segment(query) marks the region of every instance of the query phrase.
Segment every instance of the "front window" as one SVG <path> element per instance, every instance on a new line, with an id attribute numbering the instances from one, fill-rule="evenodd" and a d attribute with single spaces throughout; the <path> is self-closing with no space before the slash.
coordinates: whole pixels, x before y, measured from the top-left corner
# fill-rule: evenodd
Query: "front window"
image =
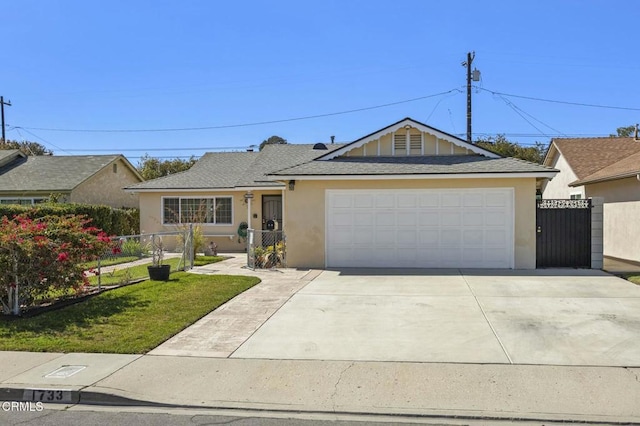
<path id="1" fill-rule="evenodd" d="M 572 193 L 574 194 L 570 194 L 570 199 L 582 199 L 582 197 L 581 193 Z"/>
<path id="2" fill-rule="evenodd" d="M 170 224 L 193 223 L 231 225 L 233 216 L 232 211 L 232 197 L 215 197 L 201 198 L 179 197 L 165 197 L 163 200 L 163 224 Z"/>
<path id="3" fill-rule="evenodd" d="M 46 201 L 46 198 L 33 198 L 19 197 L 17 198 L 6 198 L 0 199 L 0 205 L 8 205 L 12 204 L 23 205 L 27 205 L 27 206 L 41 203 Z"/>

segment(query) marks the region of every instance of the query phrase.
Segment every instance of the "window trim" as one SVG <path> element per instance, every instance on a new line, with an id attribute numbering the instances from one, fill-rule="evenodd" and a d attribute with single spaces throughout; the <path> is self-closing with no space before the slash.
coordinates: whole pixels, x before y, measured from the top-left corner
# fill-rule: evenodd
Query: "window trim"
<path id="1" fill-rule="evenodd" d="M 45 202 L 49 198 L 47 197 L 0 197 L 0 202 L 0 204 L 5 205 L 16 205 L 15 203 L 5 204 L 1 203 L 3 201 L 9 200 L 16 201 L 16 200 L 21 201 L 27 200 L 31 201 L 31 205 L 35 205 L 39 203 Z M 19 205 L 25 205 L 23 204 L 16 204 Z"/>
<path id="2" fill-rule="evenodd" d="M 576 192 L 571 192 L 569 195 L 569 199 L 583 199 L 582 192 L 578 192 L 580 191 Z M 574 196 L 578 196 L 578 198 L 574 198 Z"/>
<path id="3" fill-rule="evenodd" d="M 165 196 L 161 196 L 161 221 L 163 226 L 187 224 L 191 224 L 191 223 L 204 226 L 234 226 L 234 198 L 232 195 L 210 196 L 173 196 L 167 195 Z M 231 200 L 231 223 L 219 223 L 215 222 L 211 223 L 206 222 L 202 223 L 194 222 L 181 222 L 182 213 L 181 210 L 182 206 L 181 199 L 213 199 L 215 204 L 218 199 L 223 199 L 223 198 Z M 178 222 L 172 223 L 167 223 L 165 220 L 165 199 L 178 199 Z M 214 220 L 216 219 L 214 213 Z"/>

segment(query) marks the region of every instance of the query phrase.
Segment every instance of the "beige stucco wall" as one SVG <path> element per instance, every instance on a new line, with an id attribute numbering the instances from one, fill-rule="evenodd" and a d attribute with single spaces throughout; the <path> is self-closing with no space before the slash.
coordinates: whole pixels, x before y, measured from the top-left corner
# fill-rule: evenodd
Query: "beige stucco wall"
<path id="1" fill-rule="evenodd" d="M 640 218 L 640 201 L 631 201 L 627 202 L 604 203 L 603 226 L 603 237 L 604 255 L 624 259 L 640 262 L 640 227 L 638 218 Z"/>
<path id="2" fill-rule="evenodd" d="M 561 171 L 552 179 L 547 182 L 543 187 L 543 199 L 569 199 L 571 194 L 579 193 L 584 200 L 585 197 L 585 190 L 583 186 L 577 187 L 570 187 L 569 183 L 576 181 L 577 177 L 570 167 L 563 156 L 557 154 L 555 160 L 549 165 Z"/>
<path id="3" fill-rule="evenodd" d="M 233 223 L 228 225 L 201 224 L 202 234 L 233 235 L 233 238 L 222 236 L 213 236 L 205 237 L 205 242 L 207 246 L 211 240 L 216 243 L 220 252 L 239 252 L 245 250 L 246 242 L 238 242 L 237 230 L 241 222 L 247 222 L 249 205 L 244 199 L 245 190 L 237 191 L 195 192 L 155 193 L 143 192 L 139 194 L 141 233 L 147 234 L 161 232 L 169 232 L 183 229 L 189 225 L 162 224 L 162 197 L 201 197 L 228 196 L 232 197 L 232 207 Z M 256 229 L 262 229 L 262 195 L 282 195 L 282 190 L 254 191 L 254 197 L 251 202 L 251 220 L 250 227 Z M 173 250 L 176 242 L 171 238 L 165 238 L 164 242 L 168 250 Z"/>
<path id="4" fill-rule="evenodd" d="M 586 185 L 586 193 L 587 197 L 603 197 L 605 203 L 635 201 L 640 201 L 640 181 L 635 177 L 628 178 L 592 184 Z"/>
<path id="5" fill-rule="evenodd" d="M 114 173 L 112 164 L 110 164 L 78 186 L 72 192 L 69 201 L 77 203 L 98 204 L 107 205 L 116 208 L 127 207 L 138 208 L 138 195 L 126 192 L 122 188 L 141 182 L 134 173 L 120 158 L 116 163 L 118 172 Z"/>
<path id="6" fill-rule="evenodd" d="M 325 268 L 325 189 L 387 189 L 472 188 L 514 188 L 515 228 L 514 236 L 515 244 L 514 252 L 516 269 L 534 269 L 536 264 L 536 237 L 535 178 L 521 178 L 519 179 L 461 179 L 403 180 L 377 180 L 365 181 L 361 180 L 341 181 L 297 181 L 294 192 L 287 190 L 285 196 L 285 232 L 287 236 L 287 265 L 293 267 Z"/>

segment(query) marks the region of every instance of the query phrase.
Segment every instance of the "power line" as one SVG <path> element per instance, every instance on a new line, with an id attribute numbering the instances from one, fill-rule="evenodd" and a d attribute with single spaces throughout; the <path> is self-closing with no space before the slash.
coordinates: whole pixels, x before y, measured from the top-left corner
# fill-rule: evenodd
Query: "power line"
<path id="1" fill-rule="evenodd" d="M 461 92 L 459 88 L 455 88 L 444 92 L 378 105 L 336 112 L 306 116 L 267 121 L 213 126 L 174 128 L 148 129 L 73 129 L 51 128 L 35 127 L 13 126 L 16 128 L 35 130 L 67 132 L 107 133 L 131 133 L 154 132 L 169 132 L 210 130 L 232 128 L 255 126 L 313 119 L 341 115 L 383 108 L 396 105 L 417 101 L 448 94 L 454 92 Z"/>
<path id="2" fill-rule="evenodd" d="M 482 90 L 490 93 L 494 95 L 510 97 L 518 98 L 537 101 L 544 102 L 563 104 L 578 106 L 609 109 L 623 110 L 636 111 L 640 111 L 640 108 L 625 107 L 596 104 L 580 103 L 576 102 L 555 100 L 521 95 L 517 95 L 494 91 L 480 87 L 475 87 L 479 90 Z"/>

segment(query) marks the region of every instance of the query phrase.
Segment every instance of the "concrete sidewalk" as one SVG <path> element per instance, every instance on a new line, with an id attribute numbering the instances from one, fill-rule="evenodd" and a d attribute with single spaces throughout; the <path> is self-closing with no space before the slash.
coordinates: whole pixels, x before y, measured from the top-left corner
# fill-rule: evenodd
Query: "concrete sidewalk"
<path id="1" fill-rule="evenodd" d="M 377 362 L 268 360 L 184 357 L 176 356 L 89 354 L 53 354 L 0 352 L 0 400 L 19 401 L 32 399 L 33 392 L 26 389 L 60 389 L 66 403 L 185 407 L 254 410 L 274 412 L 366 414 L 390 414 L 399 416 L 468 419 L 602 422 L 613 423 L 640 423 L 640 368 L 539 366 Z M 65 379 L 59 369 L 85 365 L 87 367 Z"/>
<path id="2" fill-rule="evenodd" d="M 234 339 L 244 341 L 294 294 L 316 277 L 319 271 L 288 269 L 284 270 L 252 271 L 241 267 L 245 258 L 240 254 L 224 262 L 193 269 L 193 273 L 255 275 L 264 281 L 244 294 L 248 297 L 234 299 L 180 334 L 181 339 L 170 339 L 147 355 L 0 352 L 0 401 L 20 401 L 45 400 L 45 410 L 50 399 L 59 404 L 97 404 L 227 409 L 274 413 L 285 416 L 289 413 L 313 413 L 405 416 L 411 420 L 455 419 L 557 421 L 624 423 L 640 423 L 640 368 L 595 366 L 529 365 L 370 361 L 284 360 L 227 358 L 235 346 L 221 347 L 220 342 L 230 342 L 230 336 L 218 336 L 214 333 L 204 340 L 200 328 L 234 321 Z M 252 315 L 237 315 L 244 310 Z"/>

